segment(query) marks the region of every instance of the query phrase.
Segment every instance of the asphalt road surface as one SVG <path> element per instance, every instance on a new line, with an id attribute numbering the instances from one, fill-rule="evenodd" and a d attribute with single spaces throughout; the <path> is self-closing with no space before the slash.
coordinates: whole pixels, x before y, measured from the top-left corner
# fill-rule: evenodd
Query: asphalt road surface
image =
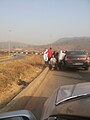
<path id="1" fill-rule="evenodd" d="M 15 60 L 23 59 L 27 57 L 28 56 L 18 55 L 16 56 L 8 59 L 2 60 L 0 60 L 0 62 L 5 62 Z"/>
<path id="2" fill-rule="evenodd" d="M 13 105 L 13 108 L 9 111 L 13 110 L 16 110 L 25 109 L 29 110 L 36 116 L 37 120 L 40 120 L 41 115 L 44 103 L 47 99 L 52 93 L 56 88 L 63 85 L 74 84 L 81 82 L 90 82 L 90 68 L 89 71 L 79 70 L 75 70 L 59 71 L 49 71 L 49 72 L 44 80 L 40 86 L 37 90 L 33 95 L 34 96 L 24 96 L 24 97 L 19 99 L 17 105 L 16 103 L 14 107 Z M 21 104 L 22 102 L 22 106 Z"/>

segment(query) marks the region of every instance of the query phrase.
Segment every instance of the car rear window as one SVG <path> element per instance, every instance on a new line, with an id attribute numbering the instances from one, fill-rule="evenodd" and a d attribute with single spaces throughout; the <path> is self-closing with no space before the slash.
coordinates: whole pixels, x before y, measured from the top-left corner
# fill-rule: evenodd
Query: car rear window
<path id="1" fill-rule="evenodd" d="M 67 53 L 65 54 L 70 55 L 85 55 L 87 53 L 84 51 L 67 51 Z"/>

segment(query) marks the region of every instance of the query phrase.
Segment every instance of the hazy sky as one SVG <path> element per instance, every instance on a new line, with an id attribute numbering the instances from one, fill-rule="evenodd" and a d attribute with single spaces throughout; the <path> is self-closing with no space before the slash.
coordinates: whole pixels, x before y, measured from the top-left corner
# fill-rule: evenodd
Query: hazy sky
<path id="1" fill-rule="evenodd" d="M 86 36 L 90 36 L 90 0 L 0 0 L 0 42 L 3 41 L 18 41 L 31 44 L 47 44 L 55 41 L 63 37 L 71 37 Z"/>

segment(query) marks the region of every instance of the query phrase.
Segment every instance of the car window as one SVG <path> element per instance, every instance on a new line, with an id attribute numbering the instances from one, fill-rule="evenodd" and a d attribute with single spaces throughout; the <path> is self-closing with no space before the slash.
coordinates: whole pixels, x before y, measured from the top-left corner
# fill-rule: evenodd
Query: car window
<path id="1" fill-rule="evenodd" d="M 68 50 L 67 55 L 84 55 L 87 54 L 83 51 L 69 51 Z"/>

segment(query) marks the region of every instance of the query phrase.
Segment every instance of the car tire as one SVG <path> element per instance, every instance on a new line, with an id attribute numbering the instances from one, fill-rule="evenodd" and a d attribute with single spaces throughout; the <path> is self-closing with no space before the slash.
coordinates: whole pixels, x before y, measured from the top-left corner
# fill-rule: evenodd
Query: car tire
<path id="1" fill-rule="evenodd" d="M 89 68 L 90 67 L 85 67 L 84 70 L 88 70 Z"/>
<path id="2" fill-rule="evenodd" d="M 49 70 L 52 70 L 52 65 L 49 65 Z"/>
<path id="3" fill-rule="evenodd" d="M 61 65 L 61 70 L 66 70 L 67 67 L 66 66 L 64 62 L 62 62 Z"/>

